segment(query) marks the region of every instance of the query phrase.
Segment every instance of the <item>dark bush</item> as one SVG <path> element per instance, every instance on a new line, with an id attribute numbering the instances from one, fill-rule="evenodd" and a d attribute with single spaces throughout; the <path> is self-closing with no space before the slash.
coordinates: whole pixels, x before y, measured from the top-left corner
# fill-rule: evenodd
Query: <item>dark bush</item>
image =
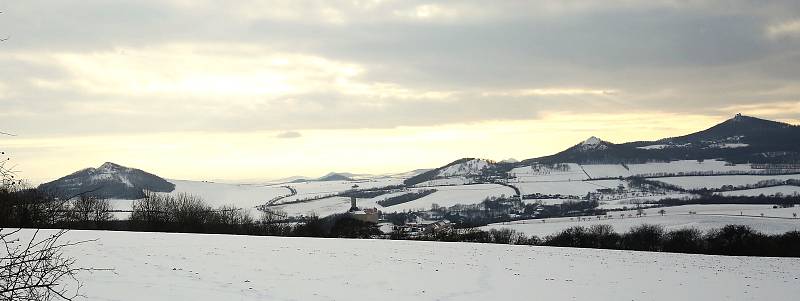
<path id="1" fill-rule="evenodd" d="M 653 225 L 645 224 L 633 228 L 621 237 L 622 249 L 644 251 L 660 251 L 661 247 L 661 243 L 664 235 L 664 230 L 662 226 L 658 225 Z"/>
<path id="2" fill-rule="evenodd" d="M 704 241 L 702 232 L 693 228 L 686 229 L 681 229 L 668 232 L 664 237 L 662 250 L 666 252 L 685 253 L 702 253 L 704 249 Z"/>
<path id="3" fill-rule="evenodd" d="M 382 234 L 375 224 L 358 220 L 348 217 L 344 217 L 335 221 L 330 231 L 329 237 L 346 238 L 369 238 L 373 236 Z"/>
<path id="4" fill-rule="evenodd" d="M 773 239 L 775 242 L 774 248 L 771 250 L 775 251 L 774 256 L 795 257 L 800 257 L 800 231 L 791 231 L 775 237 Z"/>
<path id="5" fill-rule="evenodd" d="M 616 233 L 611 225 L 603 224 L 599 224 L 590 226 L 588 230 L 591 243 L 593 248 L 612 249 L 618 248 L 619 243 L 620 239 L 620 235 Z"/>
<path id="6" fill-rule="evenodd" d="M 720 229 L 711 231 L 706 236 L 708 254 L 733 255 L 747 255 L 770 254 L 771 245 L 764 235 L 758 232 L 754 231 L 751 227 L 743 225 L 728 225 Z"/>
<path id="7" fill-rule="evenodd" d="M 562 231 L 557 234 L 546 237 L 544 241 L 544 245 L 550 246 L 571 247 L 588 248 L 592 247 L 591 238 L 590 240 L 588 231 L 583 226 L 573 226 Z"/>

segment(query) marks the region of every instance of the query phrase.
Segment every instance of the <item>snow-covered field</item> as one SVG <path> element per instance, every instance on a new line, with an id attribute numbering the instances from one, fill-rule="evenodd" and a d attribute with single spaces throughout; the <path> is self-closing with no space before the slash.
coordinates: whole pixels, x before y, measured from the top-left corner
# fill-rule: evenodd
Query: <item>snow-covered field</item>
<path id="1" fill-rule="evenodd" d="M 793 300 L 800 294 L 800 259 L 735 257 L 562 248 L 461 243 L 260 237 L 214 235 L 88 231 L 71 231 L 64 237 L 70 240 L 99 239 L 95 242 L 76 246 L 67 250 L 83 267 L 114 268 L 114 272 L 98 272 L 80 275 L 84 285 L 82 293 L 89 300 L 443 300 Z"/>
<path id="2" fill-rule="evenodd" d="M 350 198 L 344 197 L 331 197 L 309 202 L 281 205 L 270 207 L 272 209 L 283 211 L 290 216 L 316 216 L 323 217 L 334 214 L 347 212 L 350 208 Z M 357 204 L 361 208 L 383 208 L 371 199 L 365 200 L 361 199 Z"/>
<path id="3" fill-rule="evenodd" d="M 734 172 L 757 172 L 747 164 L 730 165 L 723 161 L 715 160 L 708 160 L 701 162 L 693 160 L 682 160 L 669 162 L 637 164 L 628 164 L 627 168 L 620 164 L 583 164 L 567 163 L 567 170 L 555 170 L 539 165 L 521 167 L 513 169 L 510 173 L 524 182 L 528 181 L 577 180 L 604 178 L 628 177 L 637 175 L 644 176 L 662 174 L 698 173 L 709 172 L 719 173 Z"/>
<path id="4" fill-rule="evenodd" d="M 610 164 L 602 165 L 582 165 L 571 163 L 551 166 L 537 165 L 514 168 L 510 173 L 516 177 L 509 183 L 519 188 L 523 195 L 538 194 L 583 197 L 600 189 L 615 189 L 621 185 L 626 191 L 600 196 L 602 209 L 621 208 L 635 202 L 654 201 L 668 197 L 690 198 L 695 196 L 657 193 L 627 190 L 627 181 L 614 179 L 610 180 L 589 180 L 593 178 L 600 178 L 667 173 L 753 171 L 749 165 L 726 166 L 724 161 L 709 160 L 701 162 L 687 160 L 664 163 L 631 164 L 626 166 Z M 177 186 L 173 193 L 187 193 L 201 197 L 213 206 L 231 205 L 250 210 L 255 214 L 254 207 L 284 195 L 276 204 L 324 196 L 331 196 L 351 189 L 356 184 L 362 189 L 401 185 L 404 179 L 400 177 L 378 177 L 353 181 L 314 181 L 278 184 L 238 184 L 169 180 Z M 490 162 L 483 160 L 474 160 L 448 167 L 441 174 L 446 177 L 425 182 L 417 185 L 408 191 L 432 188 L 438 189 L 436 193 L 411 202 L 386 208 L 377 205 L 377 201 L 402 193 L 396 193 L 358 201 L 361 207 L 375 207 L 387 212 L 428 209 L 434 204 L 447 207 L 459 204 L 469 205 L 478 203 L 489 197 L 510 196 L 516 194 L 513 190 L 502 185 L 492 184 L 465 185 L 475 180 L 466 176 L 486 168 Z M 749 175 L 727 175 L 723 176 L 692 176 L 656 178 L 657 180 L 687 188 L 718 188 L 724 185 L 745 185 L 771 179 L 800 179 L 800 175 L 755 176 Z M 291 215 L 315 215 L 322 216 L 345 211 L 349 208 L 349 199 L 333 197 L 308 202 L 288 204 L 277 207 Z M 722 193 L 726 195 L 772 195 L 776 193 L 791 194 L 797 192 L 800 188 L 788 186 Z M 116 210 L 130 210 L 131 201 L 113 200 Z M 290 186 L 298 192 L 291 196 L 291 191 L 283 186 Z M 555 199 L 544 203 L 559 203 L 564 201 Z M 126 214 L 120 213 L 117 218 L 126 218 Z"/>
<path id="5" fill-rule="evenodd" d="M 335 194 L 349 190 L 355 185 L 358 185 L 358 189 L 362 189 L 375 188 L 402 184 L 402 179 L 394 178 L 379 178 L 378 179 L 351 181 L 325 181 L 317 182 L 311 181 L 298 183 L 284 184 L 292 187 L 297 190 L 297 195 L 283 199 L 282 202 L 288 202 L 297 200 L 329 195 Z"/>
<path id="6" fill-rule="evenodd" d="M 767 196 L 774 196 L 778 194 L 785 196 L 797 195 L 800 194 L 800 187 L 787 185 L 778 186 L 761 188 L 743 190 L 722 192 L 718 194 L 729 196 L 758 196 L 762 195 Z"/>
<path id="7" fill-rule="evenodd" d="M 242 208 L 252 208 L 256 206 L 264 204 L 268 201 L 278 196 L 285 195 L 289 195 L 290 191 L 286 187 L 254 184 L 230 184 L 206 182 L 194 181 L 170 180 L 176 187 L 172 194 L 185 193 L 201 197 L 211 206 L 216 207 L 227 205 L 232 205 Z"/>
<path id="8" fill-rule="evenodd" d="M 735 186 L 756 184 L 761 181 L 770 180 L 800 179 L 800 174 L 794 174 L 792 175 L 736 175 L 714 176 L 708 176 L 696 177 L 692 176 L 688 177 L 675 177 L 655 178 L 654 180 L 678 186 L 686 189 L 717 188 L 727 185 L 731 185 Z"/>
<path id="9" fill-rule="evenodd" d="M 422 198 L 409 202 L 381 209 L 385 212 L 396 212 L 421 209 L 428 210 L 434 204 L 444 207 L 449 207 L 458 204 L 468 205 L 473 204 L 477 204 L 489 197 L 511 196 L 516 194 L 514 190 L 506 186 L 495 184 L 478 184 L 474 185 L 452 186 L 446 186 L 436 187 L 436 192 Z"/>
<path id="10" fill-rule="evenodd" d="M 515 186 L 520 189 L 524 195 L 538 193 L 552 195 L 556 194 L 577 196 L 582 197 L 588 193 L 597 191 L 599 189 L 615 189 L 620 185 L 627 186 L 625 181 L 617 180 L 599 180 L 597 181 L 565 181 L 543 182 L 531 182 L 511 183 Z"/>
<path id="11" fill-rule="evenodd" d="M 661 225 L 670 230 L 693 227 L 703 231 L 719 228 L 729 224 L 747 225 L 764 233 L 777 234 L 791 231 L 800 230 L 800 219 L 793 218 L 793 213 L 800 215 L 800 207 L 774 209 L 769 205 L 686 205 L 682 206 L 644 209 L 646 216 L 636 217 L 636 211 L 623 211 L 610 213 L 613 219 L 590 217 L 583 217 L 581 221 L 577 218 L 555 218 L 543 220 L 535 220 L 517 221 L 505 224 L 499 223 L 483 227 L 484 229 L 501 228 L 509 228 L 530 235 L 544 236 L 554 234 L 573 226 L 589 226 L 597 224 L 607 224 L 613 226 L 617 232 L 628 232 L 631 228 L 644 224 L 654 224 Z M 663 209 L 667 212 L 662 217 L 658 211 Z M 689 215 L 690 211 L 698 213 Z M 762 212 L 765 217 L 761 217 Z M 624 214 L 624 218 L 619 215 Z"/>

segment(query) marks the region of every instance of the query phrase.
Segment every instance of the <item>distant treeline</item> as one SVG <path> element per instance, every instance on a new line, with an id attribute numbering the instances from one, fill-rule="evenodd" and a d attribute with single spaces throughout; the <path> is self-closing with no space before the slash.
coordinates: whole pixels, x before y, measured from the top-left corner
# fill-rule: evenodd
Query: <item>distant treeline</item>
<path id="1" fill-rule="evenodd" d="M 800 195 L 788 195 L 781 197 L 758 195 L 760 196 L 726 196 L 714 194 L 707 194 L 697 198 L 678 199 L 670 198 L 659 200 L 656 204 L 663 206 L 696 205 L 694 204 L 737 204 L 772 205 L 787 206 L 800 204 Z"/>
<path id="2" fill-rule="evenodd" d="M 350 219 L 345 215 L 334 215 L 322 218 L 313 216 L 298 220 L 287 221 L 285 213 L 267 210 L 259 212 L 259 218 L 254 218 L 248 210 L 227 206 L 213 208 L 200 198 L 186 194 L 177 195 L 154 193 L 145 193 L 144 198 L 133 202 L 133 206 L 129 220 L 116 220 L 113 215 L 115 211 L 107 200 L 84 195 L 71 200 L 61 200 L 36 189 L 18 189 L 0 188 L 0 228 L 46 228 L 102 230 L 161 232 L 198 233 L 254 235 L 312 237 L 367 237 L 378 234 L 376 226 Z"/>
<path id="3" fill-rule="evenodd" d="M 313 217 L 288 222 L 282 212 L 263 211 L 257 219 L 245 210 L 228 206 L 213 208 L 199 198 L 184 194 L 178 195 L 147 193 L 143 199 L 135 201 L 129 220 L 114 220 L 111 207 L 107 200 L 85 196 L 67 201 L 55 198 L 35 189 L 13 189 L 1 188 L 0 193 L 0 228 L 45 228 L 204 233 L 276 236 L 370 238 L 380 238 L 551 246 L 728 255 L 800 257 L 800 232 L 794 231 L 779 235 L 768 235 L 760 233 L 746 226 L 731 225 L 705 233 L 692 229 L 665 231 L 661 226 L 643 225 L 625 233 L 616 233 L 609 225 L 598 225 L 587 228 L 578 226 L 569 228 L 557 234 L 542 238 L 526 235 L 507 229 L 485 231 L 475 228 L 450 229 L 446 228 L 411 237 L 397 231 L 390 235 L 381 234 L 376 225 L 352 219 L 348 214 L 333 215 L 322 218 Z M 561 204 L 558 210 L 563 213 L 591 210 L 597 203 L 583 202 Z M 501 213 L 518 204 L 504 201 L 482 203 L 483 211 Z M 775 204 L 775 198 L 769 198 L 769 204 Z M 745 203 L 754 203 L 751 197 Z"/>
<path id="4" fill-rule="evenodd" d="M 413 201 L 421 198 L 436 192 L 436 189 L 424 189 L 426 190 L 421 190 L 407 193 L 389 198 L 376 202 L 380 205 L 384 207 L 388 207 Z"/>
<path id="5" fill-rule="evenodd" d="M 411 237 L 405 236 L 401 233 L 393 234 L 391 238 L 401 240 L 413 240 L 486 243 L 566 247 L 645 251 L 720 255 L 786 257 L 800 257 L 800 232 L 794 231 L 776 235 L 769 235 L 758 232 L 747 226 L 739 225 L 730 225 L 705 232 L 692 228 L 667 231 L 661 226 L 644 224 L 624 233 L 616 233 L 611 225 L 595 225 L 588 227 L 576 226 L 568 228 L 556 234 L 544 237 L 530 236 L 505 228 L 486 231 L 474 228 L 468 229 L 448 229 L 430 232 L 419 236 Z"/>

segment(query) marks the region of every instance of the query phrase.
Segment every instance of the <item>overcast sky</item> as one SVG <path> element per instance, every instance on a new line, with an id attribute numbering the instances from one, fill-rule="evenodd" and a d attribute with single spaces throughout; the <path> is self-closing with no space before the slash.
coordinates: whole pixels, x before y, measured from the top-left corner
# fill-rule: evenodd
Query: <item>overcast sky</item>
<path id="1" fill-rule="evenodd" d="M 0 131 L 15 133 L 17 137 L 0 137 L 0 147 L 10 153 L 22 175 L 36 182 L 55 178 L 75 170 L 109 161 L 144 169 L 169 178 L 248 180 L 300 175 L 318 176 L 331 170 L 381 174 L 434 167 L 465 156 L 502 160 L 510 156 L 521 159 L 550 154 L 594 135 L 613 142 L 654 139 L 690 133 L 720 122 L 738 112 L 793 123 L 800 121 L 800 1 L 564 1 L 293 1 L 105 0 L 61 1 L 0 1 L 0 48 Z"/>

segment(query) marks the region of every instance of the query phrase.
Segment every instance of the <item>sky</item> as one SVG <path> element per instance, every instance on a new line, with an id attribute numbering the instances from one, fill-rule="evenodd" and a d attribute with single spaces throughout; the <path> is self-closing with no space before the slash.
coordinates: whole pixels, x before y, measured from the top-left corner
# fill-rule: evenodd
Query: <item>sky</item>
<path id="1" fill-rule="evenodd" d="M 300 175 L 318 177 L 331 171 L 382 174 L 437 167 L 463 157 L 525 159 L 552 154 L 594 135 L 611 142 L 650 140 L 686 134 L 709 127 L 739 113 L 797 124 L 800 119 L 800 1 L 774 1 L 414 1 L 260 1 L 156 0 L 118 1 L 90 0 L 76 1 L 0 0 L 0 81 L 0 130 L 16 136 L 0 136 L 0 150 L 7 152 L 19 174 L 37 184 L 108 161 L 143 169 L 171 179 L 254 181 Z"/>

